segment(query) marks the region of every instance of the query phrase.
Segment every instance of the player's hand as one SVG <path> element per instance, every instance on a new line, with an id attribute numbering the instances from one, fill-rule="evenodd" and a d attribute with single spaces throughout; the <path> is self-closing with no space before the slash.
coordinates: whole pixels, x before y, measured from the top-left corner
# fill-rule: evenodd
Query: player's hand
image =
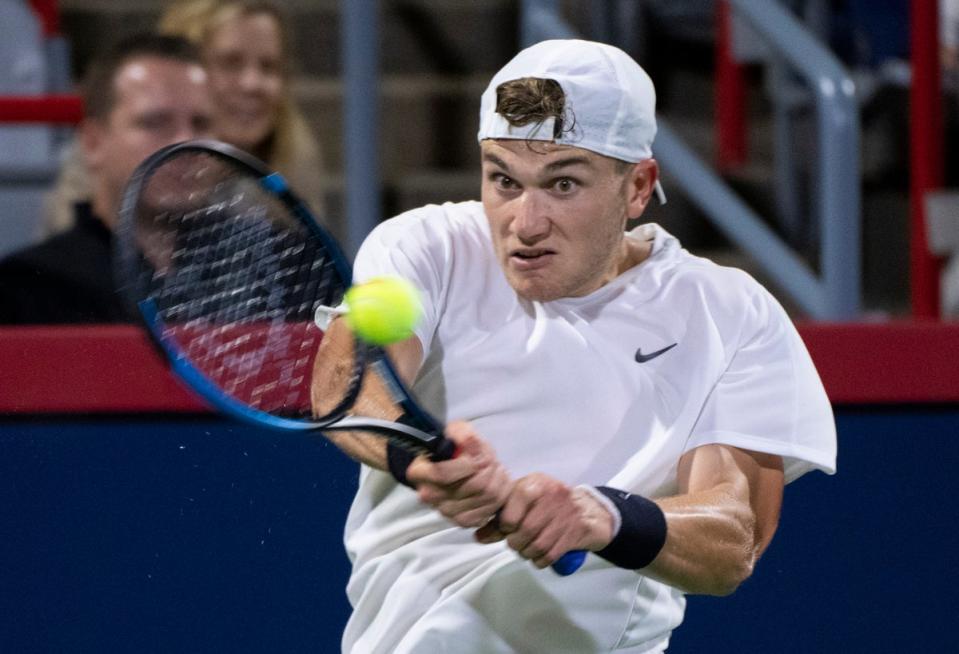
<path id="1" fill-rule="evenodd" d="M 585 490 L 571 487 L 542 473 L 534 473 L 515 482 L 497 521 L 487 524 L 476 532 L 476 539 L 482 543 L 492 543 L 505 539 L 508 545 L 521 556 L 531 561 L 539 568 L 546 568 L 566 553 L 575 550 L 601 550 L 611 541 L 614 521 L 607 508 Z"/>
<path id="2" fill-rule="evenodd" d="M 509 474 L 497 458 L 491 445 L 479 436 L 471 425 L 465 422 L 452 422 L 445 428 L 445 435 L 456 443 L 458 451 L 456 458 L 440 462 L 433 462 L 425 457 L 419 457 L 412 462 L 407 470 L 407 479 L 416 486 L 420 500 L 436 509 L 443 515 L 462 527 L 479 527 L 489 522 L 506 500 L 511 484 Z"/>

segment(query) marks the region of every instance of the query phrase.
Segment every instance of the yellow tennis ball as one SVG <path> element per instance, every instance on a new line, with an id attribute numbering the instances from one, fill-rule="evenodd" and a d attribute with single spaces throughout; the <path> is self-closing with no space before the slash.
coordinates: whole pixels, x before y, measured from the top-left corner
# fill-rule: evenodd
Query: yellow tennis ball
<path id="1" fill-rule="evenodd" d="M 396 277 L 379 277 L 349 288 L 344 297 L 348 310 L 346 318 L 351 328 L 360 339 L 375 345 L 385 345 L 403 340 L 413 335 L 413 330 L 422 315 L 422 306 L 418 290 L 406 280 Z"/>

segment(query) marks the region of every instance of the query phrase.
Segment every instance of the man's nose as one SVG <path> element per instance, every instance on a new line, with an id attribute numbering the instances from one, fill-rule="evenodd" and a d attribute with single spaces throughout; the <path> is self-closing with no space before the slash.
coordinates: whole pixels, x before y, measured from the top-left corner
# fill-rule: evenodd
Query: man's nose
<path id="1" fill-rule="evenodd" d="M 258 66 L 254 65 L 247 65 L 241 70 L 238 81 L 240 88 L 247 91 L 255 91 L 260 89 L 263 85 L 265 76 Z"/>
<path id="2" fill-rule="evenodd" d="M 550 226 L 549 207 L 550 203 L 545 200 L 534 190 L 525 192 L 519 199 L 513 223 L 514 231 L 519 239 L 525 243 L 535 243 L 548 235 Z"/>
<path id="3" fill-rule="evenodd" d="M 192 117 L 182 120 L 177 127 L 174 137 L 174 142 L 179 142 L 207 137 L 210 131 L 198 128 Z"/>

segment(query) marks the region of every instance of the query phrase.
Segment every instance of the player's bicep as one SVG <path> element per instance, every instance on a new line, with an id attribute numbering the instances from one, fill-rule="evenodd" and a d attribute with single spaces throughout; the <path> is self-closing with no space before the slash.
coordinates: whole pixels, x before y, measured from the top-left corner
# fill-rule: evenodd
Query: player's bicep
<path id="1" fill-rule="evenodd" d="M 678 470 L 679 495 L 721 490 L 729 502 L 737 503 L 750 513 L 754 526 L 754 548 L 757 559 L 769 545 L 778 525 L 784 486 L 783 462 L 781 456 L 747 450 L 721 444 L 712 444 L 699 447 L 688 452 L 680 459 Z"/>
<path id="2" fill-rule="evenodd" d="M 412 385 L 422 364 L 424 349 L 417 335 L 387 346 L 386 350 L 402 382 L 408 386 Z"/>

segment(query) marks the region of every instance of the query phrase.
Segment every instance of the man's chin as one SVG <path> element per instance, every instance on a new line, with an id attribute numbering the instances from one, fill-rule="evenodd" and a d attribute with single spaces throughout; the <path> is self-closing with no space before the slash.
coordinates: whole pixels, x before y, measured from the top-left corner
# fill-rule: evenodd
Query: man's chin
<path id="1" fill-rule="evenodd" d="M 510 285 L 520 298 L 528 301 L 541 302 L 548 302 L 554 300 L 559 299 L 564 296 L 554 288 L 549 288 L 539 284 L 531 283 L 527 280 L 520 280 L 508 279 Z"/>

